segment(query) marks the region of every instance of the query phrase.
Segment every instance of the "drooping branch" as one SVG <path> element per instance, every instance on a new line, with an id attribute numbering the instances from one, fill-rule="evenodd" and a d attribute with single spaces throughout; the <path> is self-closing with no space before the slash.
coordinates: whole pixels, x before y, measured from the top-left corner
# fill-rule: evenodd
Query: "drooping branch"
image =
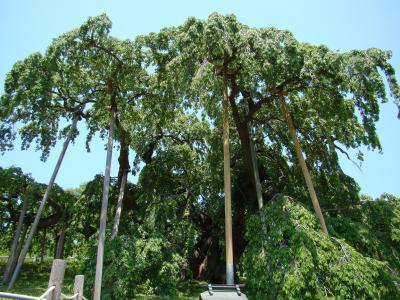
<path id="1" fill-rule="evenodd" d="M 334 143 L 333 144 L 335 149 L 339 150 L 342 154 L 346 155 L 347 159 L 351 161 L 360 171 L 362 171 L 360 167 L 361 166 L 357 164 L 350 156 L 347 151 L 346 151 Z"/>

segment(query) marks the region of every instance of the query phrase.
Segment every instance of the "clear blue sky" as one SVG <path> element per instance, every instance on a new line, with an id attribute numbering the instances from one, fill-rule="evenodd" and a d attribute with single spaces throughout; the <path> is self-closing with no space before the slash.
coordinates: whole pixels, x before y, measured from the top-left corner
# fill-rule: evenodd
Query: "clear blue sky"
<path id="1" fill-rule="evenodd" d="M 63 1 L 45 0 L 26 1 L 18 0 L 1 0 L 0 5 L 0 90 L 2 94 L 4 77 L 15 62 L 36 51 L 43 52 L 55 37 L 80 25 L 90 16 L 94 16 L 105 12 L 113 22 L 112 35 L 121 38 L 130 38 L 169 26 L 180 24 L 190 16 L 206 19 L 211 12 L 234 13 L 241 22 L 254 27 L 275 27 L 292 31 L 298 40 L 315 44 L 324 44 L 335 50 L 364 49 L 374 47 L 393 51 L 392 64 L 400 74 L 400 17 L 400 1 L 376 0 L 304 1 L 256 1 L 250 0 L 238 1 L 183 1 L 121 1 L 67 0 Z M 381 118 L 377 126 L 383 147 L 383 154 L 366 151 L 361 173 L 351 162 L 342 159 L 343 168 L 350 175 L 356 178 L 364 193 L 376 197 L 382 193 L 387 192 L 400 196 L 399 172 L 400 162 L 398 155 L 400 126 L 395 105 L 391 102 L 382 106 Z M 56 182 L 64 188 L 76 187 L 83 182 L 91 179 L 95 174 L 103 172 L 105 159 L 104 142 L 96 140 L 91 153 L 86 153 L 82 136 L 68 151 Z M 61 143 L 60 141 L 45 164 L 40 161 L 39 154 L 32 149 L 24 152 L 18 151 L 9 152 L 0 157 L 0 166 L 5 167 L 12 165 L 20 166 L 24 172 L 29 173 L 39 182 L 47 182 L 58 155 Z M 116 152 L 114 153 L 112 176 L 117 173 Z"/>

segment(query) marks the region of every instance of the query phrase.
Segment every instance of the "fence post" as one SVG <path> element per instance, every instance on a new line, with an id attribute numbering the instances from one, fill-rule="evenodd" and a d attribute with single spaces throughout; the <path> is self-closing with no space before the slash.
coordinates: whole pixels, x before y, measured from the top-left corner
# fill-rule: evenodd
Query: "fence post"
<path id="1" fill-rule="evenodd" d="M 66 266 L 65 260 L 58 259 L 54 259 L 53 263 L 49 280 L 48 287 L 55 286 L 55 288 L 52 293 L 49 294 L 46 298 L 46 300 L 60 300 L 61 295 L 61 291 L 63 286 L 64 275 Z"/>
<path id="2" fill-rule="evenodd" d="M 74 289 L 74 294 L 78 294 L 76 300 L 82 300 L 83 298 L 83 293 L 84 279 L 84 275 L 77 275 L 75 276 Z"/>

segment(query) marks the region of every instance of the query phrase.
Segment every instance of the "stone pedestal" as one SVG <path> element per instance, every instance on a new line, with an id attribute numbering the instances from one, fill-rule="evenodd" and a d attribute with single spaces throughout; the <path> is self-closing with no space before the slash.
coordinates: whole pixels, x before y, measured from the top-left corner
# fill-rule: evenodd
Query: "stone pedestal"
<path id="1" fill-rule="evenodd" d="M 240 287 L 243 287 L 243 285 L 212 285 L 210 284 L 206 287 L 208 287 L 208 291 L 206 291 L 200 294 L 200 300 L 246 300 L 248 299 L 246 295 L 245 294 L 241 292 Z"/>

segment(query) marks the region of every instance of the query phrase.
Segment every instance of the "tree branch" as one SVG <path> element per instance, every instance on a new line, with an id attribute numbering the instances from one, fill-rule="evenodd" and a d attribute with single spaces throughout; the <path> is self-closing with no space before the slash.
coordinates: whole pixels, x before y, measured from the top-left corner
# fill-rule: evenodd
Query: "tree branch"
<path id="1" fill-rule="evenodd" d="M 92 47 L 96 48 L 103 51 L 115 59 L 121 66 L 123 65 L 123 61 L 114 53 L 109 49 L 103 47 L 97 44 L 95 40 L 92 38 L 91 37 L 90 44 L 88 44 Z"/>
<path id="2" fill-rule="evenodd" d="M 348 159 L 349 160 L 357 167 L 360 172 L 362 172 L 362 170 L 358 164 L 352 159 L 351 158 L 349 154 L 344 150 L 340 147 L 338 146 L 334 143 L 333 142 L 334 147 L 339 150 L 342 154 L 345 154 Z"/>

